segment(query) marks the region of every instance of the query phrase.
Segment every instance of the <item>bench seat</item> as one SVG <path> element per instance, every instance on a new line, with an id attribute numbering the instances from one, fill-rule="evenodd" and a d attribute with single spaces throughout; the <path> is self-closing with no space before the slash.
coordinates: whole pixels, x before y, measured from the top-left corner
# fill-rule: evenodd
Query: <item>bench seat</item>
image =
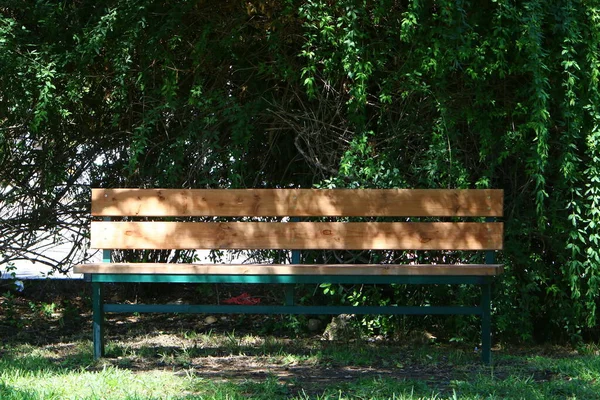
<path id="1" fill-rule="evenodd" d="M 323 276 L 336 275 L 381 276 L 425 275 L 430 276 L 496 276 L 503 273 L 503 264 L 440 264 L 436 265 L 428 264 L 210 264 L 158 263 L 91 263 L 78 266 L 74 272 L 92 274 L 142 274 L 195 275 L 316 275 Z"/>

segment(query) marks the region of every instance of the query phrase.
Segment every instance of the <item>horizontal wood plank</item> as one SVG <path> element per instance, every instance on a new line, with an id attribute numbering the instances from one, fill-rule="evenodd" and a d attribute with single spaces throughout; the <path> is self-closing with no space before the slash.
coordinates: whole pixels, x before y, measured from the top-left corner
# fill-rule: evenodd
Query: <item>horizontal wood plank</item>
<path id="1" fill-rule="evenodd" d="M 102 249 L 281 249 L 343 249 L 366 250 L 370 249 L 439 250 L 498 250 L 503 248 L 503 223 L 447 222 L 363 222 L 353 223 L 331 222 L 302 222 L 280 223 L 256 222 L 123 222 L 93 221 L 91 225 L 91 247 Z"/>
<path id="2" fill-rule="evenodd" d="M 120 189 L 92 189 L 92 215 L 97 216 L 307 216 L 405 216 L 470 217 L 479 216 L 498 217 L 503 215 L 503 191 L 495 189 L 469 189 L 465 190 L 445 189 L 184 189 Z"/>
<path id="3" fill-rule="evenodd" d="M 173 264 L 161 263 L 157 264 L 145 263 L 95 263 L 78 265 L 74 269 L 74 273 L 111 274 L 132 274 L 219 275 L 350 275 L 373 276 L 387 275 L 391 276 L 404 275 L 469 276 L 491 276 L 500 275 L 503 271 L 503 266 L 498 264 L 441 265 L 419 264 L 273 264 Z"/>

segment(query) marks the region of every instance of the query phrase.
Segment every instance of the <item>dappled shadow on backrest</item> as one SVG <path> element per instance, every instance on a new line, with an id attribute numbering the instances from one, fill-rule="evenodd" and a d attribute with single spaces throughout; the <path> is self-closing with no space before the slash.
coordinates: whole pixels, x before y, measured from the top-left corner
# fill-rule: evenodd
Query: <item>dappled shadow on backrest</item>
<path id="1" fill-rule="evenodd" d="M 185 190 L 157 189 L 93 189 L 92 212 L 95 217 L 166 217 L 167 221 L 126 221 L 110 222 L 96 221 L 92 223 L 92 248 L 154 249 L 320 249 L 379 250 L 490 250 L 501 249 L 503 244 L 503 224 L 495 222 L 449 221 L 411 222 L 412 217 L 494 217 L 502 215 L 502 190 L 480 190 L 340 189 L 329 190 L 311 189 L 207 189 Z M 233 221 L 213 222 L 190 222 L 172 221 L 173 217 L 342 217 L 344 221 L 288 222 Z M 373 222 L 372 217 L 401 217 L 400 222 Z M 347 217 L 370 217 L 367 222 L 347 222 Z"/>

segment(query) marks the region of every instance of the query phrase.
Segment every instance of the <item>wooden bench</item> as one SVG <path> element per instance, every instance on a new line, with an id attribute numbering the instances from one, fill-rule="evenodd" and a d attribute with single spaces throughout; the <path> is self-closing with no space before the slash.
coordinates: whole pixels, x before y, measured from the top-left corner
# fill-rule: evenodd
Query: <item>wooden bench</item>
<path id="1" fill-rule="evenodd" d="M 493 277 L 503 273 L 503 266 L 495 263 L 495 251 L 503 248 L 503 223 L 494 221 L 503 214 L 503 192 L 499 190 L 341 189 L 196 189 L 192 190 L 128 189 L 92 189 L 91 248 L 104 249 L 104 263 L 76 265 L 74 272 L 83 273 L 92 284 L 94 357 L 99 358 L 104 354 L 104 312 L 242 313 L 293 314 L 385 314 L 400 315 L 462 314 L 479 315 L 482 319 L 482 361 L 489 364 L 491 359 L 491 285 Z M 402 305 L 382 306 L 311 306 L 295 305 L 293 297 L 294 284 L 474 284 L 482 287 L 480 305 L 407 307 Z M 222 283 L 270 283 L 285 284 L 286 292 L 283 305 L 202 305 L 104 304 L 102 284 L 117 282 Z M 111 249 L 274 249 L 293 250 L 291 264 L 223 264 L 111 263 Z M 461 250 L 481 251 L 485 263 L 473 264 L 301 264 L 301 250 L 404 250 L 416 252 L 437 250 L 445 254 Z"/>

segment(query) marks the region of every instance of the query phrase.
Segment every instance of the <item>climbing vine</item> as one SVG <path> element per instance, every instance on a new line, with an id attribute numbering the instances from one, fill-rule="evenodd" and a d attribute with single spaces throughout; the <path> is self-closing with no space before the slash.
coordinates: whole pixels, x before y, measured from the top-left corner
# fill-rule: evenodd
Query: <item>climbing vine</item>
<path id="1" fill-rule="evenodd" d="M 8 0 L 0 6 L 0 194 L 7 203 L 22 206 L 2 215 L 0 240 L 4 261 L 34 256 L 35 232 L 58 233 L 65 226 L 78 237 L 86 225 L 86 192 L 89 185 L 163 187 L 337 187 L 502 188 L 505 192 L 505 248 L 498 257 L 507 267 L 494 292 L 495 330 L 505 337 L 523 339 L 596 335 L 600 278 L 600 81 L 600 5 L 580 0 L 475 1 L 471 0 L 301 0 L 199 1 L 113 0 L 69 2 L 23 2 Z M 352 301 L 434 301 L 449 296 L 469 302 L 475 294 L 460 288 L 449 292 L 435 290 L 352 293 Z M 65 259 L 58 269 L 68 269 L 70 261 Z M 378 325 L 391 330 L 389 321 Z"/>

